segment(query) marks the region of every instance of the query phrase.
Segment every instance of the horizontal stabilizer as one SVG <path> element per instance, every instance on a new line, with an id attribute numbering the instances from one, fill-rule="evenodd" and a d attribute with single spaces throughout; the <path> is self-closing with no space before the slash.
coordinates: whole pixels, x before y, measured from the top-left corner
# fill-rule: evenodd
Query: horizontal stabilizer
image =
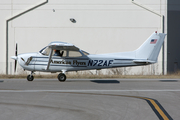
<path id="1" fill-rule="evenodd" d="M 152 63 L 150 64 L 155 63 L 156 63 L 156 61 L 146 60 L 133 60 L 134 63 L 145 63 L 147 64 Z"/>

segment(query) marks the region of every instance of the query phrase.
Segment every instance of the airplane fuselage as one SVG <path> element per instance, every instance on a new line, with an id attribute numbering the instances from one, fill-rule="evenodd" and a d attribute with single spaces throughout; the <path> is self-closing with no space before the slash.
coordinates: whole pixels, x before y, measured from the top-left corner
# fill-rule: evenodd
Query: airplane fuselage
<path id="1" fill-rule="evenodd" d="M 72 71 L 86 70 L 99 69 L 112 68 L 116 67 L 131 66 L 142 65 L 146 65 L 149 63 L 136 63 L 132 61 L 136 59 L 130 58 L 128 58 L 116 57 L 112 55 L 90 55 L 78 57 L 64 57 L 52 56 L 51 59 L 48 71 L 47 68 L 46 70 L 48 64 L 49 58 L 49 56 L 45 56 L 40 53 L 30 53 L 28 54 L 21 54 L 17 56 L 19 57 L 18 61 L 22 68 L 26 69 L 24 70 L 34 71 L 53 72 L 58 72 L 67 71 L 65 72 Z"/>

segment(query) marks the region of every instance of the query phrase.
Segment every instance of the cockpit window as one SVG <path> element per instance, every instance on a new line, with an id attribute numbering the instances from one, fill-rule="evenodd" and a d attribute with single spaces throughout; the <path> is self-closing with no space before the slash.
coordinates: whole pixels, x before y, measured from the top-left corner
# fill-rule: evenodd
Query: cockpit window
<path id="1" fill-rule="evenodd" d="M 65 50 L 54 50 L 52 55 L 54 56 L 65 57 L 66 57 L 67 53 L 67 51 Z"/>
<path id="2" fill-rule="evenodd" d="M 45 47 L 38 52 L 40 53 L 47 47 Z"/>
<path id="3" fill-rule="evenodd" d="M 50 48 L 48 47 L 46 47 L 41 50 L 39 52 L 44 55 L 48 56 L 50 52 Z"/>

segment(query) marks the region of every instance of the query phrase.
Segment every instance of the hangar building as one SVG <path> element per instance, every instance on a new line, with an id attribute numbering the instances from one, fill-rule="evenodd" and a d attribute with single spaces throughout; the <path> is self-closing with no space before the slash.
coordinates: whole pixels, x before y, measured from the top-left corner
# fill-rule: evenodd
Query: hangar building
<path id="1" fill-rule="evenodd" d="M 15 44 L 18 43 L 18 53 L 37 52 L 48 44 L 53 41 L 59 41 L 71 43 L 92 54 L 109 53 L 115 52 L 132 51 L 136 49 L 155 31 L 167 33 L 163 48 L 160 52 L 158 62 L 153 65 L 123 68 L 125 74 L 165 74 L 168 72 L 175 72 L 179 67 L 180 57 L 177 56 L 179 48 L 179 42 L 180 34 L 178 34 L 180 27 L 179 23 L 180 15 L 179 0 L 101 0 L 0 0 L 0 34 L 1 32 L 0 41 L 1 41 L 0 48 L 1 52 L 0 53 L 1 58 L 0 61 L 0 73 L 7 74 L 14 74 L 14 61 L 10 57 L 15 54 Z M 72 22 L 71 19 L 73 19 L 77 22 Z M 21 72 L 20 67 L 19 68 L 19 73 Z"/>

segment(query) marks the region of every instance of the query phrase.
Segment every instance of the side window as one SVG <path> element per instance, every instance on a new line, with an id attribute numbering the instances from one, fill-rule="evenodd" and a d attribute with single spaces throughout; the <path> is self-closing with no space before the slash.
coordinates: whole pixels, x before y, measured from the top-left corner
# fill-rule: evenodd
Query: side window
<path id="1" fill-rule="evenodd" d="M 62 57 L 66 57 L 67 53 L 67 51 L 65 50 L 54 50 L 52 54 L 54 56 Z"/>
<path id="2" fill-rule="evenodd" d="M 65 51 L 64 49 L 62 56 L 62 57 L 66 57 L 67 53 L 66 49 Z"/>
<path id="3" fill-rule="evenodd" d="M 78 51 L 69 51 L 69 57 L 81 57 L 83 55 Z"/>

